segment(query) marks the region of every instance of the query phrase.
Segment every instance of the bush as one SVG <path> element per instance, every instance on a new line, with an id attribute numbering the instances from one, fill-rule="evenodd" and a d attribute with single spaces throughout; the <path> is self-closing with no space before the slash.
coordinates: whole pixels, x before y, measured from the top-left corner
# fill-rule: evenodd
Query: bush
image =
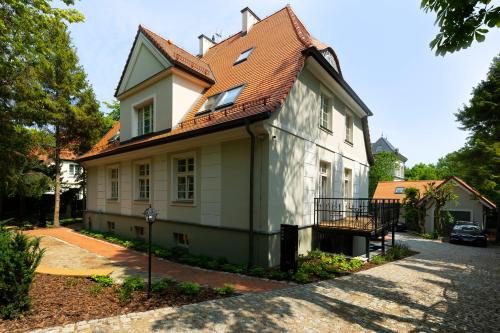
<path id="1" fill-rule="evenodd" d="M 386 263 L 386 261 L 385 257 L 381 255 L 376 255 L 378 256 L 374 256 L 370 261 L 372 264 L 379 265 Z"/>
<path id="2" fill-rule="evenodd" d="M 194 282 L 181 282 L 179 286 L 180 288 L 182 293 L 186 295 L 195 295 L 200 293 L 201 292 L 201 288 L 199 284 Z"/>
<path id="3" fill-rule="evenodd" d="M 231 284 L 224 284 L 224 286 L 220 288 L 214 288 L 215 292 L 220 296 L 226 296 L 234 294 L 235 290 L 234 286 Z"/>
<path id="4" fill-rule="evenodd" d="M 258 277 L 264 277 L 265 275 L 265 270 L 261 267 L 255 266 L 251 268 L 249 272 L 252 275 Z"/>
<path id="5" fill-rule="evenodd" d="M 386 252 L 386 257 L 390 260 L 398 260 L 408 256 L 412 254 L 412 252 L 406 244 L 396 243 L 394 247 L 389 248 Z"/>
<path id="6" fill-rule="evenodd" d="M 11 233 L 0 230 L 0 317 L 7 319 L 11 319 L 16 318 L 31 308 L 31 302 L 29 296 L 29 291 L 34 275 L 35 269 L 39 264 L 44 254 L 44 250 L 40 248 L 40 238 L 31 239 L 20 233 Z"/>
<path id="7" fill-rule="evenodd" d="M 271 279 L 278 280 L 287 280 L 289 277 L 289 273 L 287 272 L 283 272 L 279 270 L 274 270 L 269 274 L 269 278 Z"/>
<path id="8" fill-rule="evenodd" d="M 98 283 L 100 286 L 105 287 L 109 287 L 113 285 L 114 283 L 113 279 L 110 277 L 102 275 L 92 275 L 90 279 Z"/>
<path id="9" fill-rule="evenodd" d="M 154 293 L 161 293 L 165 291 L 173 282 L 172 278 L 168 277 L 166 277 L 159 280 L 157 280 L 152 283 L 151 290 Z"/>
<path id="10" fill-rule="evenodd" d="M 293 280 L 294 281 L 301 284 L 309 283 L 310 281 L 310 279 L 309 274 L 306 273 L 302 271 L 299 271 L 295 273 L 292 278 Z"/>
<path id="11" fill-rule="evenodd" d="M 138 277 L 127 277 L 124 281 L 121 288 L 119 290 L 119 294 L 118 296 L 121 303 L 124 303 L 130 300 L 132 295 L 133 291 L 144 290 L 145 286 L 145 284 L 142 278 Z"/>

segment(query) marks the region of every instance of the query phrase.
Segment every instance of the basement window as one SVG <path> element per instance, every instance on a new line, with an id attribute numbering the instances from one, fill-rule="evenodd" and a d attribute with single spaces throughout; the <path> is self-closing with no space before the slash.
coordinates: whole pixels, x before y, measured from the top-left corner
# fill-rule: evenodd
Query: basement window
<path id="1" fill-rule="evenodd" d="M 234 64 L 235 65 L 236 65 L 246 60 L 252 52 L 255 49 L 251 48 L 241 53 Z"/>
<path id="2" fill-rule="evenodd" d="M 404 187 L 396 187 L 395 190 L 395 192 L 393 193 L 398 194 L 403 194 L 404 192 Z"/>
<path id="3" fill-rule="evenodd" d="M 176 246 L 187 247 L 189 246 L 189 242 L 187 234 L 179 233 L 174 232 L 173 235 L 174 235 L 174 239 Z"/>

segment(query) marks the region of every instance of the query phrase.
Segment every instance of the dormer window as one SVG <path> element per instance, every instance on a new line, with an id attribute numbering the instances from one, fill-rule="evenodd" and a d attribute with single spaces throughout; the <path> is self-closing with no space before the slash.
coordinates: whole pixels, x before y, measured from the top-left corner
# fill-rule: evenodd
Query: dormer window
<path id="1" fill-rule="evenodd" d="M 153 106 L 153 102 L 144 105 L 136 108 L 137 116 L 137 135 L 142 135 L 154 132 L 154 121 Z"/>
<path id="2" fill-rule="evenodd" d="M 205 102 L 197 113 L 201 114 L 209 112 L 232 105 L 240 94 L 244 86 L 243 85 L 231 89 L 221 93 L 208 97 Z"/>
<path id="3" fill-rule="evenodd" d="M 235 65 L 240 63 L 246 60 L 252 52 L 255 49 L 251 48 L 247 50 L 243 52 L 242 52 L 234 64 Z"/>

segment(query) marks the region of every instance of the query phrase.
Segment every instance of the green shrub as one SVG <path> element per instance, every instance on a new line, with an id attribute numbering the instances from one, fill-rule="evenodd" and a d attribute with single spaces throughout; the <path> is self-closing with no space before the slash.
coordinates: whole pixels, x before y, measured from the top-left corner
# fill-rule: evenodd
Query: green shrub
<path id="1" fill-rule="evenodd" d="M 293 276 L 292 278 L 293 280 L 294 281 L 301 284 L 309 283 L 310 282 L 310 278 L 308 273 L 301 271 L 297 271 Z"/>
<path id="2" fill-rule="evenodd" d="M 91 286 L 89 290 L 92 295 L 96 295 L 100 293 L 102 292 L 100 291 L 102 291 L 104 287 L 102 285 L 98 284 Z"/>
<path id="3" fill-rule="evenodd" d="M 215 292 L 220 296 L 226 296 L 234 294 L 235 290 L 235 287 L 231 284 L 224 284 L 224 286 L 220 288 L 214 288 Z"/>
<path id="4" fill-rule="evenodd" d="M 412 254 L 412 252 L 406 244 L 396 243 L 394 247 L 389 248 L 386 252 L 386 257 L 390 260 L 398 260 L 408 256 Z"/>
<path id="5" fill-rule="evenodd" d="M 168 277 L 166 277 L 159 280 L 157 280 L 152 283 L 151 290 L 154 293 L 161 293 L 165 291 L 173 282 L 172 278 Z"/>
<path id="6" fill-rule="evenodd" d="M 374 256 L 370 261 L 372 264 L 379 265 L 386 263 L 386 260 L 384 256 L 378 255 L 376 256 Z"/>
<path id="7" fill-rule="evenodd" d="M 178 258 L 182 256 L 183 255 L 188 253 L 188 249 L 184 247 L 178 246 L 171 248 L 172 255 L 174 258 Z"/>
<path id="8" fill-rule="evenodd" d="M 247 270 L 246 269 L 245 265 L 238 264 L 234 264 L 226 263 L 220 267 L 222 270 L 233 273 L 243 273 Z"/>
<path id="9" fill-rule="evenodd" d="M 255 266 L 251 268 L 249 272 L 252 275 L 258 277 L 263 277 L 265 276 L 265 272 L 264 268 L 257 266 Z"/>
<path id="10" fill-rule="evenodd" d="M 201 288 L 199 284 L 194 282 L 181 282 L 179 286 L 180 288 L 182 293 L 186 295 L 195 295 L 200 293 L 201 292 Z"/>
<path id="11" fill-rule="evenodd" d="M 140 277 L 126 277 L 121 287 L 118 292 L 119 301 L 122 303 L 128 302 L 131 298 L 133 292 L 136 291 L 140 290 L 144 290 L 145 286 L 145 284 L 142 278 Z"/>
<path id="12" fill-rule="evenodd" d="M 362 259 L 358 258 L 352 258 L 350 261 L 351 266 L 351 270 L 355 270 L 360 268 L 364 265 L 364 261 Z"/>
<path id="13" fill-rule="evenodd" d="M 29 295 L 29 291 L 34 275 L 35 269 L 39 264 L 44 254 L 44 250 L 40 248 L 40 238 L 31 239 L 20 233 L 11 233 L 0 230 L 0 317 L 7 319 L 16 318 L 31 308 L 31 303 Z"/>
<path id="14" fill-rule="evenodd" d="M 269 278 L 271 279 L 278 280 L 287 280 L 289 277 L 289 273 L 287 272 L 283 272 L 279 270 L 274 270 L 269 274 Z"/>
<path id="15" fill-rule="evenodd" d="M 98 283 L 100 286 L 105 287 L 109 287 L 113 285 L 114 283 L 113 279 L 111 277 L 103 275 L 93 275 L 89 278 L 94 281 Z"/>

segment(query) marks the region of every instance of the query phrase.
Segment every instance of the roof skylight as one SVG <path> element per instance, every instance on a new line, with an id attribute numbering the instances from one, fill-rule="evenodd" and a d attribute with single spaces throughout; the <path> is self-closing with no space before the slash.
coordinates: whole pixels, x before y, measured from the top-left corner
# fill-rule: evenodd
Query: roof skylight
<path id="1" fill-rule="evenodd" d="M 255 49 L 251 48 L 247 50 L 243 52 L 242 52 L 234 64 L 238 64 L 246 60 L 252 52 Z"/>
<path id="2" fill-rule="evenodd" d="M 200 109 L 197 113 L 199 114 L 216 110 L 225 107 L 232 105 L 238 97 L 242 90 L 244 86 L 242 85 L 237 87 L 236 87 L 218 94 L 208 97 Z"/>
<path id="3" fill-rule="evenodd" d="M 404 187 L 396 187 L 395 190 L 395 194 L 403 194 L 404 192 Z"/>

